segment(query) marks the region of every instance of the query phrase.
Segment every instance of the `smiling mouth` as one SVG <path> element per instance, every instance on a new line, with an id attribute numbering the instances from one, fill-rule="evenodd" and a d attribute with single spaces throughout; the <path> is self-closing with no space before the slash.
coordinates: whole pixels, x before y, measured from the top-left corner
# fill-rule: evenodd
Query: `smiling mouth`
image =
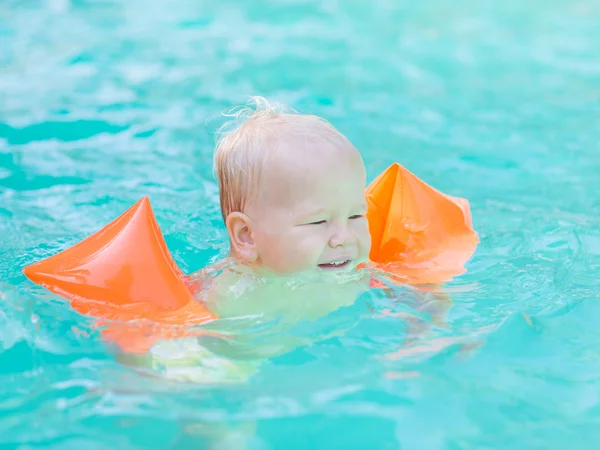
<path id="1" fill-rule="evenodd" d="M 350 263 L 352 261 L 348 260 L 343 260 L 341 261 L 337 261 L 329 263 L 321 264 L 318 265 L 319 268 L 326 270 L 334 270 L 343 268 L 347 267 Z"/>

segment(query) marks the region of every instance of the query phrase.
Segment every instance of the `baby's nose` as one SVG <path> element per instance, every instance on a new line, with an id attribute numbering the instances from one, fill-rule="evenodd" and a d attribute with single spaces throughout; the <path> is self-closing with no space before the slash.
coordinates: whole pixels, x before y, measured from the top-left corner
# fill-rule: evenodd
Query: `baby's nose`
<path id="1" fill-rule="evenodd" d="M 329 245 L 333 248 L 346 246 L 352 242 L 354 238 L 353 234 L 350 229 L 346 226 L 341 226 L 336 228 L 334 232 L 331 236 L 329 240 Z"/>

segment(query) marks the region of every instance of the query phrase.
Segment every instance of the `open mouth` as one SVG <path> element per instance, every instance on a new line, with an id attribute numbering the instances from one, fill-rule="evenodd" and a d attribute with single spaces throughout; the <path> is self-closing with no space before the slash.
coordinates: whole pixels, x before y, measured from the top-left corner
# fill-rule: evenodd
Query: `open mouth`
<path id="1" fill-rule="evenodd" d="M 322 269 L 329 270 L 334 270 L 343 268 L 347 267 L 350 263 L 350 260 L 340 260 L 342 261 L 337 261 L 329 263 L 319 264 L 318 267 Z"/>

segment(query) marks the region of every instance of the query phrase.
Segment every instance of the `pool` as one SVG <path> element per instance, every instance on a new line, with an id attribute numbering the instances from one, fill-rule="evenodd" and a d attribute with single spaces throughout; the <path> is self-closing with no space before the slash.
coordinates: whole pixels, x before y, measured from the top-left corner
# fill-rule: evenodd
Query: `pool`
<path id="1" fill-rule="evenodd" d="M 437 450 L 478 449 L 598 448 L 600 408 L 600 181 L 600 6 L 593 1 L 459 2 L 273 1 L 155 1 L 8 0 L 0 8 L 0 448 L 170 449 L 207 448 L 293 449 L 348 448 Z M 394 303 L 370 294 L 320 320 L 273 331 L 265 324 L 260 336 L 288 335 L 322 337 L 269 360 L 247 383 L 210 384 L 170 382 L 142 375 L 115 360 L 88 319 L 73 312 L 62 300 L 25 280 L 20 268 L 70 246 L 101 228 L 147 194 L 176 263 L 188 273 L 222 257 L 227 250 L 211 163 L 215 131 L 222 123 L 220 112 L 245 102 L 248 95 L 261 95 L 325 117 L 349 137 L 363 153 L 370 180 L 396 160 L 443 192 L 469 199 L 481 242 L 465 273 L 446 286 L 454 302 L 444 325 L 433 324 L 425 337 L 409 340 L 407 320 L 381 312 L 390 310 L 429 324 L 429 317 L 418 312 L 419 294 L 407 288 L 398 292 L 403 301 Z"/>

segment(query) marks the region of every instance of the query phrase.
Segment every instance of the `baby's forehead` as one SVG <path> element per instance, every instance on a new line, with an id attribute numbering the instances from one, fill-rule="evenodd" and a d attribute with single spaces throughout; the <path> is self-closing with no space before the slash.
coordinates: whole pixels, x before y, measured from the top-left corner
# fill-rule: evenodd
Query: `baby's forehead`
<path id="1" fill-rule="evenodd" d="M 353 176 L 357 169 L 362 169 L 362 160 L 355 148 L 316 139 L 295 140 L 283 141 L 269 151 L 263 160 L 262 169 L 266 179 L 271 178 L 278 180 L 282 178 L 284 182 L 307 182 L 317 180 L 332 174 Z"/>
<path id="2" fill-rule="evenodd" d="M 263 165 L 258 181 L 258 192 L 262 198 L 275 202 L 291 202 L 300 203 L 308 198 L 323 195 L 348 195 L 347 191 L 359 194 L 364 190 L 366 178 L 361 160 L 348 152 L 340 151 L 336 149 L 321 148 L 303 149 L 299 152 L 289 148 L 283 154 L 277 155 Z"/>

